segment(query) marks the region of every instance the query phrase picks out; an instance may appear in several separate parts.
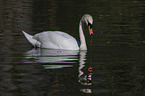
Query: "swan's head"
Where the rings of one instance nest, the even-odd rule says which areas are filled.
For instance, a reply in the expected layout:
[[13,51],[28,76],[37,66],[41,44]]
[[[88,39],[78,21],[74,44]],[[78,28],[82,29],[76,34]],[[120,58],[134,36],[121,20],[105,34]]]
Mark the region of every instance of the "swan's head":
[[93,24],[93,19],[91,15],[87,14],[86,13],[83,17],[83,19],[87,25],[88,26],[90,35],[93,35],[93,28],[92,30]]

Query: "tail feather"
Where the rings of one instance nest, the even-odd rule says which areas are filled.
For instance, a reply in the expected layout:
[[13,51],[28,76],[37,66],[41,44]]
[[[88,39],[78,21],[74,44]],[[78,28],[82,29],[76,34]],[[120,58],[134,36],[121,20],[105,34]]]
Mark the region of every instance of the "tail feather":
[[33,36],[26,33],[27,32],[22,31],[25,36],[30,43],[34,46],[37,46],[35,45],[39,42],[37,40],[33,38]]

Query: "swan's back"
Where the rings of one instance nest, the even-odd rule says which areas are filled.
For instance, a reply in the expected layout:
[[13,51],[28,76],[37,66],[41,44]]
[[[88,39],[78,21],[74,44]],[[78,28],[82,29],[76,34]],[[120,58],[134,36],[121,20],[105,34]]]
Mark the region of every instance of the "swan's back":
[[35,37],[32,37],[41,43],[41,48],[45,48],[60,49],[75,50],[79,50],[79,47],[75,38],[66,33],[59,31],[48,31],[40,33],[39,33],[33,36]]

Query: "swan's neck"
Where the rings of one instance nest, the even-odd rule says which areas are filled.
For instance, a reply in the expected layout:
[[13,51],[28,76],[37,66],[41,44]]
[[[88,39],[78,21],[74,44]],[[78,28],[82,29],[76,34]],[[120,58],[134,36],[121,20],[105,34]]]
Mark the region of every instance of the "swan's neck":
[[80,46],[80,50],[87,50],[87,48],[85,38],[83,30],[84,31],[83,29],[85,28],[83,28],[84,26],[85,25],[81,23],[83,23],[81,19],[79,26],[79,30],[80,40],[81,45]]

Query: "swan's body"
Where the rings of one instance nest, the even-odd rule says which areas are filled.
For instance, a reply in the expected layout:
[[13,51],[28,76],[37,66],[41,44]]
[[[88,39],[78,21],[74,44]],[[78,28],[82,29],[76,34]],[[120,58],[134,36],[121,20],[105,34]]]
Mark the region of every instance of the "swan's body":
[[21,31],[23,32],[25,36],[32,45],[37,47],[44,48],[56,49],[71,50],[87,50],[87,48],[85,38],[83,31],[83,24],[84,22],[88,25],[90,33],[91,34],[93,33],[92,29],[92,25],[93,21],[92,16],[91,16],[87,14],[85,15],[84,15],[80,21],[79,27],[80,39],[80,44],[81,42],[80,46],[78,42],[75,38],[68,34],[64,32],[58,31],[47,31],[40,33],[37,34],[33,36],[26,33],[27,32]]
[[[30,38],[27,38],[33,46],[44,48],[57,49],[72,50],[79,50],[79,47],[77,42],[75,38],[66,33],[59,31],[48,31],[40,33],[39,33],[33,36],[31,37],[33,38],[28,39]],[[26,37],[27,35],[27,33],[23,31],[23,32],[25,35]],[[31,39],[34,39],[32,42]]]

